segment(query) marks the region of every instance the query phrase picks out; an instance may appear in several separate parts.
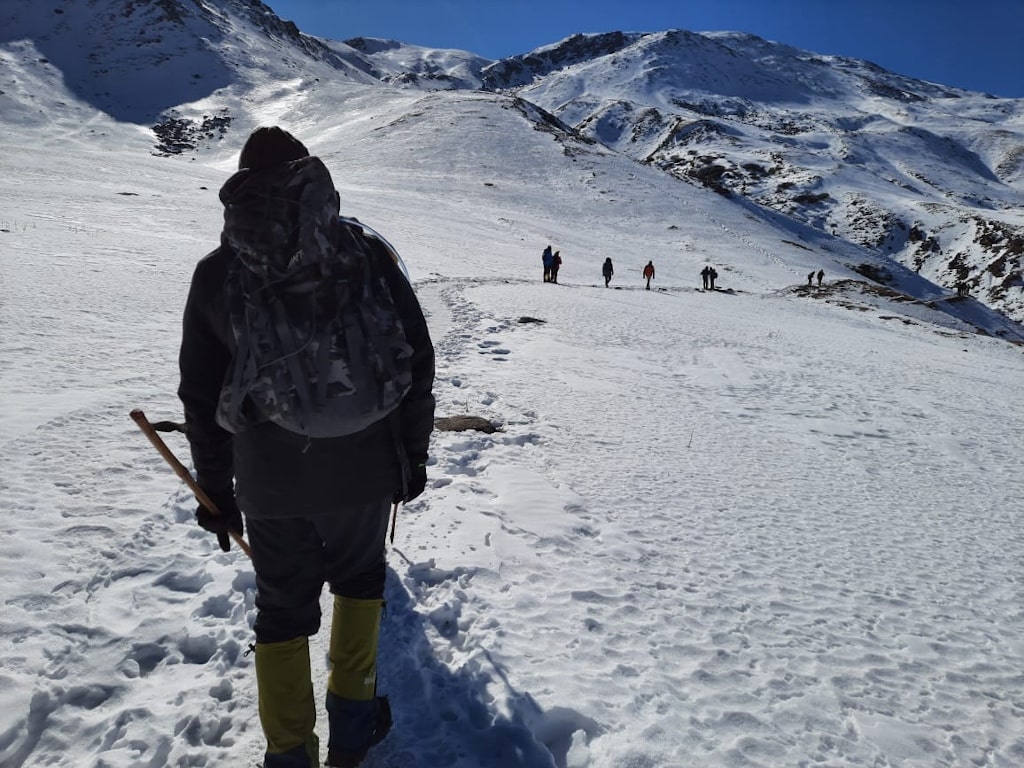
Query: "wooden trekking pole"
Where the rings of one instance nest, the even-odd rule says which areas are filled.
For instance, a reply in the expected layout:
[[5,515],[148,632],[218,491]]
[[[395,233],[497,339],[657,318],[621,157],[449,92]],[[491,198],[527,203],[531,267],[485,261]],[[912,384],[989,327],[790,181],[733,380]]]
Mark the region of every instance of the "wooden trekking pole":
[[[202,506],[217,516],[222,514],[214,503],[196,482],[188,470],[178,459],[158,434],[141,409],[133,409],[130,413],[131,417],[157,450],[178,476],[186,483]],[[251,559],[252,555],[249,545],[241,535],[233,530],[228,530],[229,535],[246,555]]]

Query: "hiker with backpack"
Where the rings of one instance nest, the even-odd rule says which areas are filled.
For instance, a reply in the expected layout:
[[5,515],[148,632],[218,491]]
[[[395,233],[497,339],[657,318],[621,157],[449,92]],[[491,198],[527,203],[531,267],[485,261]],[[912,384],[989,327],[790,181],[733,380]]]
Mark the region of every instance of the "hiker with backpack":
[[557,283],[558,272],[562,263],[562,260],[560,256],[560,251],[555,251],[551,259],[550,278],[550,282],[558,284]]
[[543,282],[550,282],[554,258],[551,245],[549,243],[542,252],[543,276]]
[[242,148],[238,170],[219,191],[225,215],[220,247],[198,262],[184,312],[179,388],[198,485],[219,509],[219,515],[201,505],[195,515],[201,527],[216,534],[222,550],[230,550],[229,532],[247,530],[256,580],[255,660],[260,718],[267,742],[264,768],[312,768],[320,763],[308,640],[321,625],[320,597],[325,581],[334,595],[326,700],[329,725],[328,766],[356,766],[391,727],[390,705],[376,690],[377,649],[386,571],[384,545],[391,504],[414,499],[425,489],[428,443],[433,424],[434,352],[421,308],[388,243],[353,219],[339,217],[339,197],[326,167],[289,133],[277,127],[256,129]]

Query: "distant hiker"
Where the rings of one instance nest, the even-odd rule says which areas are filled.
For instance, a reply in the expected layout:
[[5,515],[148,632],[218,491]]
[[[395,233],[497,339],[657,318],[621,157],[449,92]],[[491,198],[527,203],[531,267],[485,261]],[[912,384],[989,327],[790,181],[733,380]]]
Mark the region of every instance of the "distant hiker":
[[961,281],[957,283],[957,295],[961,297],[969,295],[969,286],[965,281]]
[[704,290],[709,289],[710,283],[710,278],[711,268],[708,264],[701,270],[700,274],[702,279],[702,286]]
[[718,276],[717,271],[713,267],[709,267],[709,282],[710,290],[715,290],[715,282]]
[[[416,498],[425,489],[427,451],[434,417],[434,353],[421,308],[389,245],[359,223],[339,216],[339,197],[326,166],[290,134],[277,127],[254,130],[241,151],[238,170],[219,191],[225,214],[220,246],[197,263],[184,312],[179,387],[197,480],[220,513],[200,505],[195,516],[200,527],[216,534],[221,550],[230,550],[229,532],[248,531],[257,591],[254,656],[260,719],[267,742],[264,768],[311,768],[320,764],[308,638],[321,626],[320,594],[326,581],[333,596],[326,703],[329,732],[327,766],[356,766],[391,727],[390,705],[376,690],[378,642],[386,572],[384,546],[391,504]],[[351,340],[351,335],[374,340],[361,345]]]
[[824,275],[824,274],[823,270],[819,270],[816,276],[818,288],[819,287],[821,286]]
[[643,270],[643,276],[646,280],[646,290],[650,290],[650,284],[655,275],[655,269],[652,261],[649,261]]
[[544,271],[543,282],[550,282],[551,278],[551,272],[553,261],[553,255],[551,245],[547,245],[542,254],[542,262]]
[[602,272],[604,279],[606,288],[607,288],[614,273],[613,266],[611,259],[607,257],[604,262],[602,268]]
[[550,281],[557,284],[557,278],[559,269],[562,263],[562,260],[560,256],[560,251],[555,251],[552,257],[550,273]]
[[807,279],[807,283],[808,287],[813,285],[813,280],[815,276],[815,273],[816,272],[812,271],[808,274]]

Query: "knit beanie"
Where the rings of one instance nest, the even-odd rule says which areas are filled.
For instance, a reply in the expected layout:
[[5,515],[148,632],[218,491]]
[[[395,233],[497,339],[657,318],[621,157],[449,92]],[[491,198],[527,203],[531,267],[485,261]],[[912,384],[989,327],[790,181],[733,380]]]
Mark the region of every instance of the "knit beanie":
[[261,170],[309,156],[307,148],[291,134],[277,126],[271,127],[259,127],[250,135],[241,151],[239,159],[239,169]]

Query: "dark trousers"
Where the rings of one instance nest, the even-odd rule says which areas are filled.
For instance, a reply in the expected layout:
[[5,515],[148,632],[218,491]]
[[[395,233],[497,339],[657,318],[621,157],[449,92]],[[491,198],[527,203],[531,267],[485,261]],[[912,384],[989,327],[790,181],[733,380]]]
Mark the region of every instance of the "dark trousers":
[[247,537],[251,546],[257,586],[255,634],[258,643],[277,643],[318,633],[321,619],[320,598],[324,584],[328,583],[333,594],[355,599],[378,599],[383,597],[385,578],[385,562],[384,549],[391,499],[386,498],[377,502],[353,507],[342,507],[332,514],[305,518],[247,519]]

